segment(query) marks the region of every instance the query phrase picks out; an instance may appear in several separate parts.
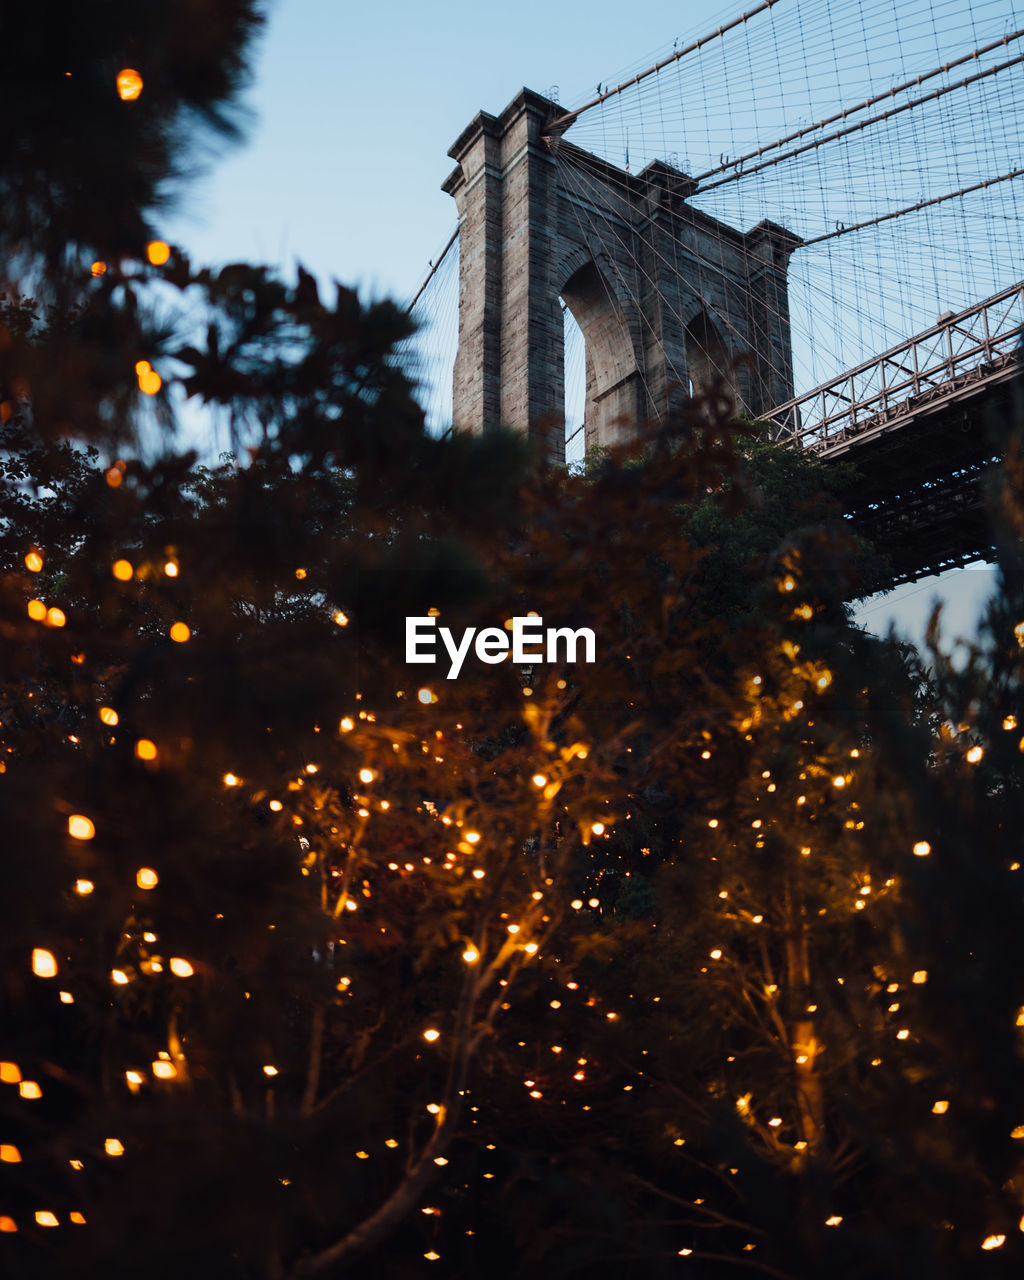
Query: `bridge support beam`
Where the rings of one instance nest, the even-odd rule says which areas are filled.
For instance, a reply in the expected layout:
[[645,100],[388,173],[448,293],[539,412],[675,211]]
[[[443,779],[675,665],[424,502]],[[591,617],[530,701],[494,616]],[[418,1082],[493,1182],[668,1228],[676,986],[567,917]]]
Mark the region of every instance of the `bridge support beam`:
[[697,184],[661,161],[634,176],[548,132],[561,107],[524,88],[498,118],[481,111],[449,151],[458,164],[443,186],[457,201],[460,217],[459,345],[454,374],[454,423],[477,433],[504,423],[536,437],[552,461],[564,460],[564,303],[581,326],[586,344],[586,447],[608,446],[662,419],[718,373],[726,379],[740,410],[756,416],[793,395],[787,277],[788,258],[800,240],[775,224],[764,222],[745,235],[688,204]]

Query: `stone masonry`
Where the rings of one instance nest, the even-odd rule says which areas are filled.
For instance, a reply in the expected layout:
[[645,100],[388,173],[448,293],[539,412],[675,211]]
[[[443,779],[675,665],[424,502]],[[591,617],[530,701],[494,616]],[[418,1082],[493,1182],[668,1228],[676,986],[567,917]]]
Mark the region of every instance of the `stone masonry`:
[[800,240],[767,220],[743,234],[686,203],[697,187],[692,179],[659,161],[634,176],[552,134],[550,126],[564,111],[556,103],[524,88],[499,117],[480,112],[449,151],[458,164],[443,186],[457,201],[460,218],[459,342],[454,374],[454,423],[477,433],[503,423],[539,437],[553,462],[564,459],[564,333],[561,298],[580,326],[586,343],[586,449],[606,445],[659,420],[719,370],[731,385],[741,409],[755,417],[793,396],[787,279],[788,258]]

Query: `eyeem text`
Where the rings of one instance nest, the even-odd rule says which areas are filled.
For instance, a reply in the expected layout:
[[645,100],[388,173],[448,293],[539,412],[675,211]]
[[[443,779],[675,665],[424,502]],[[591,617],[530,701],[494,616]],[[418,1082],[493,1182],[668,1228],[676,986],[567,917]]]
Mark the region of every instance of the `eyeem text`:
[[[406,663],[435,664],[438,660],[438,636],[451,661],[447,679],[456,679],[472,646],[479,661],[494,666],[510,657],[516,663],[595,662],[596,642],[594,630],[587,628],[544,628],[542,618],[535,616],[518,616],[511,619],[511,631],[499,627],[467,628],[457,640],[449,628],[438,626],[436,616],[415,616],[406,618]],[[577,657],[581,643],[584,657]]]

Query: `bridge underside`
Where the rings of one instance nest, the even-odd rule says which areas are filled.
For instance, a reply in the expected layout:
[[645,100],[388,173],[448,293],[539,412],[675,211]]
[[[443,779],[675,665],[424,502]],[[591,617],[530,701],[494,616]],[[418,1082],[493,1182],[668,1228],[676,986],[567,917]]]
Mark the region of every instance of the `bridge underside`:
[[1002,368],[988,370],[984,383],[968,380],[929,401],[909,405],[907,412],[865,423],[861,430],[819,452],[824,460],[853,463],[860,476],[845,512],[855,530],[872,541],[891,561],[894,585],[994,556],[994,539],[985,508],[984,475],[997,460],[1015,411],[1016,360],[1006,358]]

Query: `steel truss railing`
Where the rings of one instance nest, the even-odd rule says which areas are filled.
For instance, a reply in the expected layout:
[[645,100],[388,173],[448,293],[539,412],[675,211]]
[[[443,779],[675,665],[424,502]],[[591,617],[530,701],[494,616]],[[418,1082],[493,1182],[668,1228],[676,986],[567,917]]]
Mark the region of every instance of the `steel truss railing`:
[[958,313],[940,317],[936,325],[834,379],[774,409],[764,417],[773,424],[771,438],[790,440],[818,453],[826,453],[855,438],[892,429],[926,409],[933,409],[946,400],[960,398],[964,391],[1006,378],[1012,371],[1024,324],[1024,282],[1020,282]]

